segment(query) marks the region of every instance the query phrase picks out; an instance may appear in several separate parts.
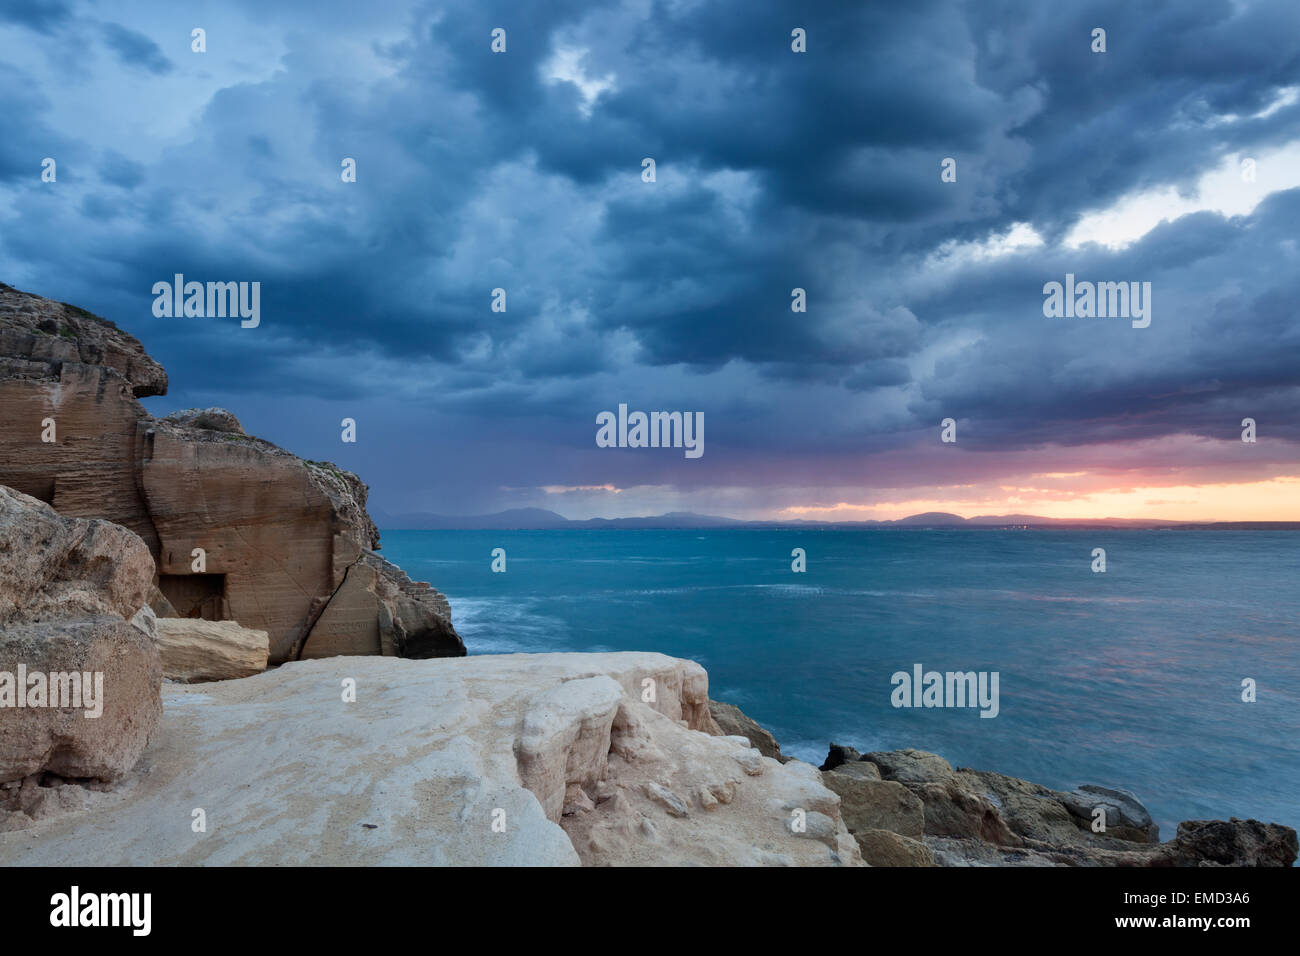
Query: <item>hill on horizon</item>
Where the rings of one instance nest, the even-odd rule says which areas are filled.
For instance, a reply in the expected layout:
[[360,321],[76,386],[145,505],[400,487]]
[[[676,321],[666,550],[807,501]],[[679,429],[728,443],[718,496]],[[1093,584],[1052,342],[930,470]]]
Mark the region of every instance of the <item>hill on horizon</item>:
[[801,520],[748,520],[689,512],[670,512],[660,515],[614,518],[569,519],[555,511],[527,506],[488,514],[456,516],[427,513],[390,514],[379,509],[371,509],[374,520],[381,529],[396,530],[542,530],[596,528],[658,529],[757,528],[964,528],[989,530],[1031,527],[1069,528],[1203,529],[1240,530],[1285,530],[1300,529],[1298,522],[1203,522],[1160,519],[1109,518],[1088,519],[1056,518],[1020,514],[965,517],[947,512],[928,512],[896,519],[835,521]]

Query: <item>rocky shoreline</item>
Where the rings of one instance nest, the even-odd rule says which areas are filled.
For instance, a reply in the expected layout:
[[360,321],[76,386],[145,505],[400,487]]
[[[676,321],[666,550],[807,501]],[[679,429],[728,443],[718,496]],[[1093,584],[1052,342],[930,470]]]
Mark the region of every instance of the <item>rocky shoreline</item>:
[[1298,856],[1295,830],[1252,820],[1188,821],[1164,844],[1139,798],[1124,790],[1088,785],[1066,793],[993,772],[956,768],[935,754],[914,750],[866,753],[833,743],[821,768],[782,755],[777,740],[736,707],[709,699],[707,674],[697,663],[652,653],[466,655],[445,596],[381,558],[362,480],[327,463],[308,462],[250,435],[223,409],[188,410],[155,420],[135,398],[166,392],[167,376],[134,339],[89,312],[0,287],[0,865],[463,865],[1290,866]]
[[[865,753],[832,743],[820,770],[824,784],[841,798],[841,817],[858,842],[865,862],[874,866],[1291,866],[1297,859],[1297,831],[1283,825],[1236,819],[1181,822],[1173,839],[1163,843],[1148,811],[1131,791],[1088,784],[1066,793],[997,772],[955,768],[939,755],[914,749]],[[712,703],[727,733],[743,735],[767,755],[783,760],[773,736],[733,707]]]

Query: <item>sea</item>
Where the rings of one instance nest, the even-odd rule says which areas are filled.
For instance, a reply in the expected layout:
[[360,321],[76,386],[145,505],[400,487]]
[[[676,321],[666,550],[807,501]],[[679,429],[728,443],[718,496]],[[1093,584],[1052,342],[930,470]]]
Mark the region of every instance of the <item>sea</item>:
[[[383,531],[382,554],[448,595],[454,622],[472,654],[571,651],[655,651],[700,662],[709,672],[711,697],[734,704],[774,733],[784,752],[820,765],[831,741],[866,752],[910,747],[939,753],[955,766],[993,770],[1063,790],[1089,783],[1132,790],[1170,839],[1181,819],[1253,818],[1300,828],[1300,531],[798,529],[681,530],[569,529],[542,531]],[[918,666],[925,671],[998,672],[998,716],[982,718],[977,707],[896,707],[894,675]],[[505,572],[491,571],[496,548],[505,551]],[[794,549],[803,549],[807,570],[794,572]],[[1105,550],[1105,572],[1093,571],[1097,547]]]

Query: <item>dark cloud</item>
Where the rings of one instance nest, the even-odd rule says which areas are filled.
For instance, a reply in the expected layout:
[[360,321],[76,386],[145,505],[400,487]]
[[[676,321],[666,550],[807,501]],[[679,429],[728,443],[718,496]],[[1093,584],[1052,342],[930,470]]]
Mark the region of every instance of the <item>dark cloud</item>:
[[[93,4],[0,9],[0,27],[38,52],[0,55],[0,269],[8,282],[105,313],[142,338],[172,374],[173,402],[230,405],[253,426],[313,457],[339,457],[335,422],[350,409],[375,444],[357,467],[388,462],[380,487],[398,511],[445,493],[444,511],[490,508],[498,488],[550,484],[754,485],[755,501],[820,475],[850,484],[904,465],[868,467],[863,457],[914,454],[914,476],[959,476],[951,460],[925,457],[940,418],[959,418],[968,447],[993,455],[1229,433],[1244,415],[1270,421],[1270,435],[1297,440],[1296,237],[1300,190],[1275,192],[1247,217],[1198,212],[1158,226],[1124,249],[1062,243],[1087,212],[1112,207],[1135,190],[1193,184],[1233,154],[1261,155],[1299,140],[1300,105],[1278,97],[1300,83],[1300,8],[1289,2],[1043,4],[1029,0],[816,5],[803,9],[739,2],[486,3],[234,5],[203,25],[236,60],[212,52],[179,70],[156,43],[161,4],[101,29],[115,59],[84,60],[82,23],[98,30]],[[620,403],[707,410],[710,452],[695,464],[594,450],[594,413]],[[1114,320],[1048,320],[1041,313],[1043,283],[1064,276],[1152,282],[1155,313],[1149,330]],[[150,287],[180,271],[190,279],[262,282],[262,327],[244,331],[235,320],[155,319]],[[54,63],[80,62],[108,120],[89,112]],[[1029,222],[1045,244],[992,255],[979,244]],[[420,443],[458,448],[454,478]],[[57,156],[60,182],[39,187],[39,162]],[[1090,53],[1090,31],[1107,29],[1107,53]],[[807,30],[808,53],[790,51],[793,27]],[[939,181],[944,157],[957,159],[957,183]],[[507,30],[507,54],[490,52],[493,28]],[[357,161],[357,182],[340,181],[343,157]],[[790,311],[793,288],[807,291],[807,312]],[[496,287],[508,290],[507,312],[489,308]],[[656,182],[642,182],[642,158],[656,159]]]
[[57,0],[40,0],[34,3],[27,0],[0,0],[0,22],[19,25],[46,35],[52,34],[56,28],[70,19],[71,13],[71,5]]
[[174,66],[155,42],[143,34],[116,23],[106,23],[103,27],[104,41],[123,64],[144,69],[156,75],[164,75],[171,72]]

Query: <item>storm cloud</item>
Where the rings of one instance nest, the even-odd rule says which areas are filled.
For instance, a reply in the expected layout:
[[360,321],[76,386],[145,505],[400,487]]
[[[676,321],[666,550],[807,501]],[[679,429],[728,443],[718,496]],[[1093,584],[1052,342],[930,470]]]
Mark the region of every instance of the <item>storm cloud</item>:
[[[1290,2],[1125,3],[951,2],[790,6],[722,0],[467,3],[237,3],[195,14],[148,2],[122,10],[75,2],[0,15],[0,280],[105,315],[139,337],[170,372],[172,394],[148,402],[155,414],[195,404],[228,406],[251,430],[304,455],[358,470],[382,510],[471,513],[528,503],[579,516],[690,508],[751,517],[843,500],[929,498],[959,486],[1020,487],[1035,473],[1085,473],[1105,485],[1253,481],[1295,474],[1300,450],[1300,247],[1300,8]],[[595,413],[618,405],[705,412],[708,450],[702,459],[594,447]],[[262,282],[262,325],[247,331],[231,320],[154,317],[151,287],[179,272],[194,280]],[[1150,328],[1115,319],[1044,317],[1043,285],[1065,277],[1152,283]],[[1240,461],[1238,434],[1247,416],[1269,437]],[[939,422],[957,420],[958,445],[939,447]],[[358,421],[358,445],[338,441],[343,416]],[[44,158],[57,160],[57,182],[41,181]],[[207,52],[191,51],[193,28],[206,30]],[[791,50],[792,29],[806,31],[807,53]],[[1152,198],[1184,204],[1162,219]],[[491,311],[495,288],[506,289],[507,311]],[[506,30],[506,53],[490,49],[496,27]],[[807,311],[791,311],[793,289],[805,290]],[[1106,52],[1091,50],[1096,27],[1106,30]],[[340,177],[343,159],[355,160],[356,182]],[[642,181],[644,158],[655,159],[655,182]],[[939,175],[951,157],[957,181]]]

